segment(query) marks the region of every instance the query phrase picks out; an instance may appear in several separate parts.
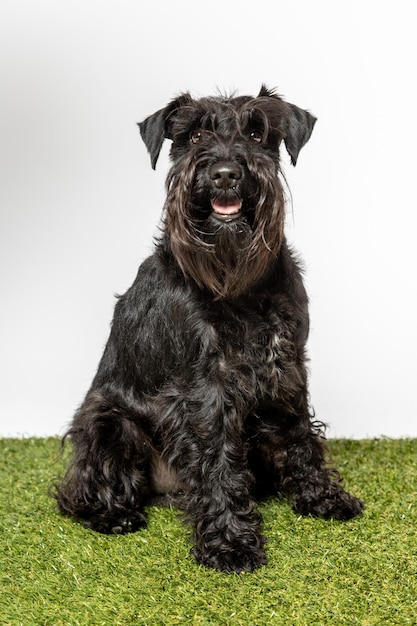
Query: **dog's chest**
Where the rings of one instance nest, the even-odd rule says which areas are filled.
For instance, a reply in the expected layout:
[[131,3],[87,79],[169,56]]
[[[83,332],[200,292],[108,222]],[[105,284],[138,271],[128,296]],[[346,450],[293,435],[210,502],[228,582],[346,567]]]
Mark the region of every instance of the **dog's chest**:
[[240,381],[242,388],[254,386],[253,392],[259,398],[268,398],[275,401],[286,395],[297,369],[296,358],[295,333],[295,321],[284,317],[275,311],[266,316],[258,316],[254,315],[234,323],[230,320],[221,337],[219,365],[222,371]]

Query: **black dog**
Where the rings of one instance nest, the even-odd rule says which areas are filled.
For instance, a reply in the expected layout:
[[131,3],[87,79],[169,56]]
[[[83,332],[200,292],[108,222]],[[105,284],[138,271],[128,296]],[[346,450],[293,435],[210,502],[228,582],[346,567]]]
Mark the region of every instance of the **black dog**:
[[313,420],[308,403],[305,345],[308,333],[308,302],[298,263],[284,237],[284,193],[280,178],[279,148],[282,140],[295,166],[299,151],[311,135],[316,118],[263,87],[257,97],[217,97],[195,100],[185,93],[138,125],[155,167],[163,141],[170,138],[173,165],[168,176],[163,232],[153,253],[140,267],[134,284],[117,302],[111,333],[95,379],[69,430],[75,457],[56,495],[61,511],[84,520],[85,526],[104,533],[131,533],[146,523],[144,506],[157,500],[169,501],[183,510],[194,530],[196,561],[219,570],[239,572],[252,570],[266,562],[260,516],[254,510],[254,498],[272,494],[292,497],[295,512],[345,520],[360,514],[364,504],[343,490],[338,473],[327,464],[322,424]]

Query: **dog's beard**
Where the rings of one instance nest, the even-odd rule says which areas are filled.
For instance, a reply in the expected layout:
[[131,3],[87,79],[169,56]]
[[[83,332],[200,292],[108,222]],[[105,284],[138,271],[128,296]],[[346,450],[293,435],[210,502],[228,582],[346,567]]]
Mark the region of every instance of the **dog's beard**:
[[168,192],[166,204],[166,224],[172,252],[184,275],[194,280],[199,287],[208,289],[218,298],[237,297],[247,292],[264,274],[268,267],[278,254],[283,236],[284,197],[278,179],[271,177],[269,168],[259,168],[259,163],[256,172],[261,190],[253,207],[245,207],[244,197],[242,213],[236,218],[231,220],[220,220],[194,204],[192,192],[192,183],[195,174],[189,166],[169,178]]
[[205,222],[197,222],[194,228],[194,233],[200,238],[200,246],[194,248],[187,261],[186,273],[190,274],[199,285],[207,287],[219,297],[239,295],[244,289],[243,280],[248,271],[247,265],[248,259],[248,251],[252,243],[253,233],[248,221],[244,217],[228,222],[221,222],[213,217],[209,217]]

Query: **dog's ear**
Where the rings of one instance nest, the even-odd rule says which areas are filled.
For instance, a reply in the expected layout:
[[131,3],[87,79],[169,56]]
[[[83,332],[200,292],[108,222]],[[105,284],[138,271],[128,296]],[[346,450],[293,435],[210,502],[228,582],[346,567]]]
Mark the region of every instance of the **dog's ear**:
[[280,96],[276,94],[275,90],[262,86],[257,98],[272,98],[279,106],[277,112],[282,118],[279,124],[283,135],[286,148],[291,158],[291,162],[295,166],[297,161],[298,155],[302,147],[306,144],[310,137],[317,118],[307,111],[289,103],[285,103]]
[[292,104],[288,104],[288,113],[287,115],[284,142],[287,150],[291,158],[291,163],[295,166],[297,161],[298,155],[302,147],[307,143],[312,133],[317,118],[315,117],[307,111]]
[[191,101],[191,96],[188,94],[183,94],[172,101],[165,107],[157,111],[148,117],[142,122],[138,124],[142,138],[147,148],[150,155],[152,168],[155,169],[156,165],[162,146],[164,139],[172,139],[171,128],[172,124],[172,120],[176,112]]

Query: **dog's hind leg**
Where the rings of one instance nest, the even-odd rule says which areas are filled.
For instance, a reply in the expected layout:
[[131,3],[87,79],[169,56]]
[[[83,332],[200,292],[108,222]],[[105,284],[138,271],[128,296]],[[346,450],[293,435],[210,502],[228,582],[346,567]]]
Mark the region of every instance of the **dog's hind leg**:
[[290,435],[287,440],[286,451],[286,459],[283,484],[284,490],[293,495],[293,507],[294,511],[303,515],[311,515],[328,519],[347,520],[358,516],[363,510],[364,506],[362,501],[343,489],[340,473],[329,463],[327,447],[322,433],[323,427],[322,423],[307,421],[298,429],[293,442]]
[[90,392],[77,413],[68,432],[73,448],[73,457],[66,474],[57,489],[56,497],[61,511],[84,521],[84,526],[103,533],[124,533],[133,532],[147,523],[143,507],[150,490],[148,477],[151,453],[148,437],[137,421],[132,420],[125,410],[106,400],[100,392]]
[[259,412],[257,420],[253,420],[252,429],[257,428],[251,433],[252,447],[250,455],[251,465],[255,478],[255,490],[260,495],[276,493],[292,497],[294,510],[299,514],[342,520],[346,520],[357,516],[363,511],[363,502],[343,489],[338,471],[329,463],[327,447],[323,434],[323,425],[312,420],[306,409],[302,415],[287,415],[271,410]]

